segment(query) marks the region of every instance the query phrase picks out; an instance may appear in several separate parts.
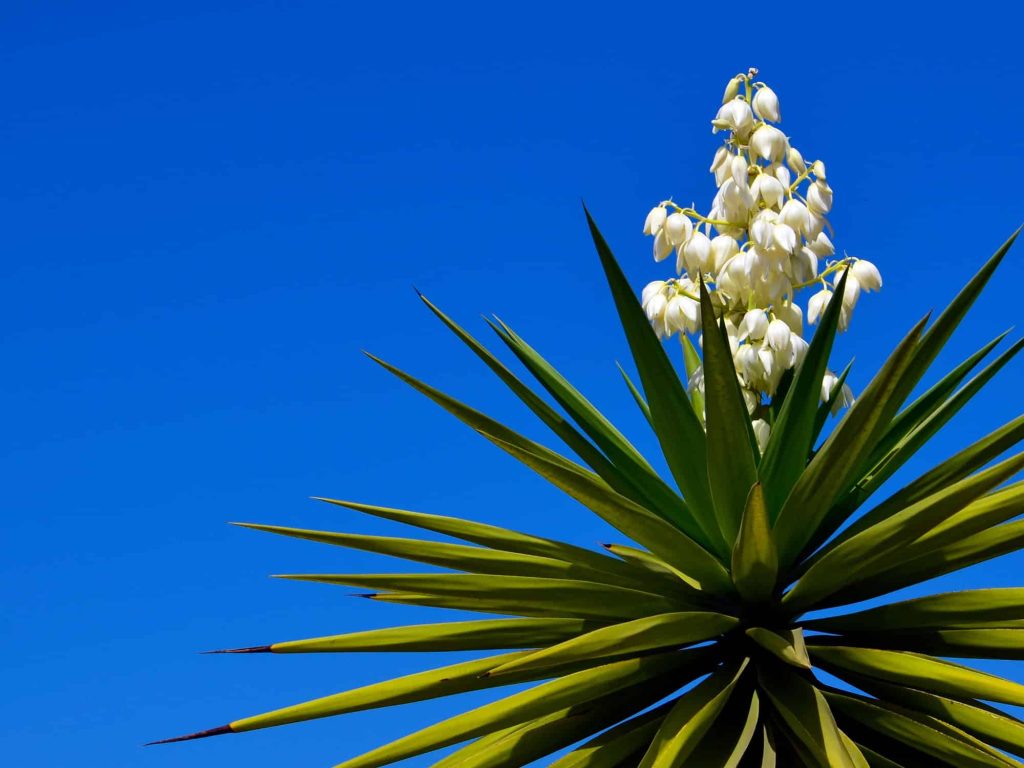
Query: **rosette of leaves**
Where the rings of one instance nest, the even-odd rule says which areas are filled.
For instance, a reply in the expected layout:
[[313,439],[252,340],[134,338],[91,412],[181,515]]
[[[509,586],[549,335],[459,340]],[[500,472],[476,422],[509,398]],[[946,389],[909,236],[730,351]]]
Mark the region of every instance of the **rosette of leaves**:
[[417,574],[308,574],[289,578],[370,589],[372,600],[486,614],[478,619],[365,631],[228,651],[287,654],[374,651],[488,651],[492,654],[301,703],[170,741],[240,732],[515,684],[513,693],[340,763],[339,768],[376,768],[449,747],[438,768],[509,768],[548,758],[555,768],[769,767],[1017,766],[1024,755],[1024,723],[993,705],[1024,705],[1024,685],[964,665],[962,659],[1024,659],[1024,588],[981,589],[941,594],[844,612],[841,608],[1024,548],[1024,481],[1011,481],[1024,465],[1024,454],[1003,456],[1024,437],[1024,415],[977,441],[879,501],[873,495],[1021,349],[1021,341],[984,365],[1003,333],[913,398],[919,384],[1012,243],[1011,237],[934,321],[921,320],[899,343],[852,407],[822,436],[831,404],[818,401],[841,304],[832,301],[801,365],[770,403],[772,434],[762,454],[753,436],[726,339],[706,291],[702,297],[705,392],[702,402],[687,392],[589,213],[590,227],[639,376],[639,387],[626,380],[660,445],[672,480],[660,477],[640,452],[547,361],[504,323],[490,325],[558,409],[428,300],[427,305],[559,439],[567,450],[550,450],[381,360],[380,364],[613,526],[629,541],[599,551],[473,521],[342,501],[324,501],[459,540],[454,543],[251,525],[260,530],[416,561],[452,571]]

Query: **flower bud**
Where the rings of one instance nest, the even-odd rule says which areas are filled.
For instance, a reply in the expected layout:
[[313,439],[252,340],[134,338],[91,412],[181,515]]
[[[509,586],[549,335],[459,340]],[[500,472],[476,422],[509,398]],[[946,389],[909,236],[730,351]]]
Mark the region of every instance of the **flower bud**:
[[667,213],[663,206],[657,206],[650,211],[647,216],[644,225],[643,234],[648,235],[656,235],[666,221]]
[[778,97],[773,90],[766,86],[763,86],[757,89],[753,99],[753,111],[761,118],[773,122],[781,122]]
[[686,241],[691,235],[693,228],[691,220],[685,215],[679,212],[675,212],[668,216],[664,224],[663,228],[669,243],[673,246],[677,246]]
[[766,421],[762,419],[754,419],[751,424],[755,436],[759,451],[763,452],[767,446],[770,435],[770,427]]
[[800,152],[795,147],[790,147],[787,153],[786,161],[789,167],[794,172],[801,175],[807,169],[803,158]]
[[728,82],[724,93],[722,103],[725,104],[736,97],[743,81],[742,75],[737,75]]
[[817,160],[812,164],[811,169],[816,179],[823,181],[827,181],[825,164],[821,160]]
[[870,292],[875,290],[879,290],[882,286],[882,278],[879,271],[872,262],[859,259],[851,266],[851,274],[865,291]]

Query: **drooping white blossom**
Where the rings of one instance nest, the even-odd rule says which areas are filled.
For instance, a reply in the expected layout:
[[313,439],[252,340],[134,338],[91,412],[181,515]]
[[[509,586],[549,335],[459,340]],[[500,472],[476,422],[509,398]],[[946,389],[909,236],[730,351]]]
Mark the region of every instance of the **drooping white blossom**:
[[[712,125],[713,133],[727,132],[723,144],[717,148],[710,166],[717,190],[705,215],[667,200],[651,210],[644,224],[644,233],[654,238],[654,258],[661,262],[674,250],[676,273],[670,280],[651,282],[644,290],[641,303],[659,337],[700,332],[699,280],[703,279],[727,333],[741,389],[759,444],[766,440],[770,430],[764,416],[764,397],[773,395],[786,372],[802,364],[809,345],[803,334],[805,326],[820,322],[845,270],[849,271],[839,310],[839,329],[845,332],[861,294],[881,289],[883,279],[874,263],[845,256],[835,258],[834,234],[827,218],[833,206],[833,194],[822,160],[807,160],[775,124],[782,120],[777,93],[756,79],[756,69],[730,79]],[[690,378],[689,387],[703,391],[703,371],[699,367]],[[822,384],[822,399],[826,401],[837,378],[831,372]],[[845,384],[835,406],[852,404],[852,393]],[[811,292],[804,312],[796,299],[805,289]]]

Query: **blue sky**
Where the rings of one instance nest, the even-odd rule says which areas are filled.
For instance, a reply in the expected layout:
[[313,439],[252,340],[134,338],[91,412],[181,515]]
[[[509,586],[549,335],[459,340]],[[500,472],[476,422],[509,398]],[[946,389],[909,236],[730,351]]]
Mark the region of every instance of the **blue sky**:
[[[186,766],[325,766],[471,705],[473,697],[177,746],[142,749],[139,744],[428,666],[425,656],[196,656],[203,649],[263,643],[438,618],[433,614],[350,599],[342,587],[269,581],[269,572],[387,570],[391,562],[229,527],[229,519],[392,534],[394,528],[306,499],[324,495],[470,517],[592,545],[611,536],[595,519],[361,356],[367,348],[538,438],[547,436],[419,303],[413,285],[484,336],[480,313],[497,313],[552,360],[645,449],[654,448],[613,366],[628,356],[580,213],[584,197],[637,288],[661,274],[639,229],[650,205],[671,195],[706,206],[715,190],[707,169],[716,144],[708,126],[727,78],[754,64],[781,97],[785,129],[805,154],[828,162],[838,248],[875,261],[887,281],[883,292],[863,298],[835,364],[856,356],[855,390],[919,316],[944,303],[1024,218],[1024,104],[1019,95],[1019,12],[976,1],[969,16],[901,11],[891,3],[846,8],[796,4],[728,13],[719,8],[536,4],[139,3],[8,3],[0,27],[3,56],[0,319],[3,325],[5,428],[3,483],[0,745],[9,765]],[[1021,413],[1022,364],[1018,360],[902,475],[905,479]],[[945,368],[1019,320],[1024,252],[1012,254],[939,365]],[[943,588],[1017,585],[1024,559],[1018,555],[942,580]],[[1024,682],[1021,667],[985,664]]]

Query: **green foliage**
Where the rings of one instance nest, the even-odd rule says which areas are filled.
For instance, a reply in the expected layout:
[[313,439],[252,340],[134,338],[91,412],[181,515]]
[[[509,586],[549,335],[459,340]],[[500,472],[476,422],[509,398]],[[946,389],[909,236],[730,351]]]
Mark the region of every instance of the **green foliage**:
[[[690,393],[651,328],[623,274],[588,213],[592,233],[638,373],[638,385],[622,370],[629,390],[660,445],[675,488],[612,423],[537,350],[499,320],[489,325],[542,389],[537,392],[434,304],[425,304],[566,446],[568,455],[542,445],[381,360],[380,364],[620,532],[629,541],[609,544],[601,552],[480,522],[324,498],[326,502],[459,540],[444,542],[245,524],[249,528],[449,569],[436,573],[307,574],[284,577],[373,590],[371,600],[488,614],[483,618],[365,631],[230,650],[221,653],[279,653],[503,651],[500,655],[465,661],[305,702],[169,741],[240,732],[509,685],[535,684],[343,762],[338,768],[375,768],[448,747],[458,747],[434,764],[442,768],[515,768],[553,755],[555,768],[800,767],[1019,766],[1024,755],[1024,723],[986,702],[1024,706],[1024,685],[946,659],[1024,659],[1024,588],[986,589],[937,595],[807,618],[808,611],[845,606],[1024,548],[1024,482],[1010,482],[1024,467],[1024,453],[1001,458],[1024,438],[1024,417],[1015,419],[872,505],[872,496],[1021,349],[1020,341],[968,380],[1005,334],[980,349],[912,401],[907,402],[1014,240],[1010,238],[929,328],[923,319],[903,338],[861,396],[819,445],[831,403],[818,403],[841,303],[832,301],[800,367],[771,407],[774,428],[762,456],[752,433],[727,343],[702,284],[704,394]],[[698,362],[695,347],[686,339],[682,353],[689,373]],[[839,690],[818,679],[824,670],[856,690]]]

